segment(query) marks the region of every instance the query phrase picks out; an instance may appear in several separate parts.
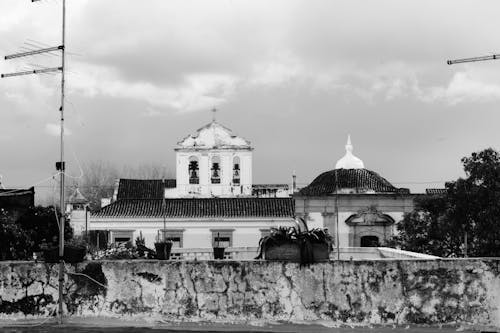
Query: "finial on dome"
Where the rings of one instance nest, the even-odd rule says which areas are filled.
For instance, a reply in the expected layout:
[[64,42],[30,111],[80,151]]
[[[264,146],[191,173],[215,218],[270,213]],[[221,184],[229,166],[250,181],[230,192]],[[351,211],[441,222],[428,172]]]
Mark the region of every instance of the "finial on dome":
[[353,148],[351,141],[350,135],[348,135],[347,143],[345,147],[346,151],[346,154],[341,159],[337,161],[335,168],[338,169],[363,169],[364,165],[363,161],[352,154]]
[[349,133],[348,136],[346,147],[345,145],[346,151],[352,152],[353,148],[352,144],[351,143],[351,138]]
[[213,115],[212,113],[212,122],[216,122],[216,114],[217,110],[214,106],[211,111],[212,111]]

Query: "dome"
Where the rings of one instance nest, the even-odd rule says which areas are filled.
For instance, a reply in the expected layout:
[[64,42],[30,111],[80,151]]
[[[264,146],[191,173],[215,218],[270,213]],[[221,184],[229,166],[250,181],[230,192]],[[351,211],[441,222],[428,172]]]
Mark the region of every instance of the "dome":
[[197,130],[196,135],[189,135],[179,142],[176,149],[225,149],[251,149],[250,142],[245,139],[232,134],[231,130],[225,127],[214,120],[207,125]]
[[301,190],[299,195],[310,196],[318,196],[331,195],[337,193],[351,193],[390,193],[401,192],[384,178],[377,173],[373,171],[362,168],[363,169],[352,169],[337,169],[325,172],[316,177],[311,184]]
[[88,203],[87,199],[81,194],[78,187],[76,187],[76,188],[72,195],[69,197],[68,202],[71,204],[84,204]]
[[346,151],[346,154],[342,158],[338,160],[336,164],[335,169],[362,169],[364,168],[364,164],[362,160],[352,154],[353,148],[352,144],[351,143],[350,134],[348,137],[347,143],[345,147]]

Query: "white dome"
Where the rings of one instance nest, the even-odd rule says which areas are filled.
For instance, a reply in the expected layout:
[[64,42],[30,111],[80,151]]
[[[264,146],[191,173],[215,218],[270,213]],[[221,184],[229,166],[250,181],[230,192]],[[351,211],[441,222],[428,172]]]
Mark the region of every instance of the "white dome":
[[342,158],[338,160],[336,164],[335,169],[364,169],[364,164],[362,160],[352,154],[353,148],[352,144],[351,143],[350,134],[348,137],[347,143],[345,147],[346,150],[346,154]]
[[188,136],[178,143],[178,148],[212,149],[223,148],[250,149],[250,142],[242,138],[232,134],[231,130],[214,121],[211,122],[211,123],[199,129],[195,135],[190,135]]

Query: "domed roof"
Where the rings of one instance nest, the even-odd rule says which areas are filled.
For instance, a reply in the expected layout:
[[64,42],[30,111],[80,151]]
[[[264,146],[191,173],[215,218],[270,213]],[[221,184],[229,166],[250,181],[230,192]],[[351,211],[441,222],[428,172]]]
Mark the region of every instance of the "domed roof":
[[84,204],[88,203],[88,201],[80,192],[78,187],[76,187],[76,188],[71,196],[69,197],[68,202],[71,204]]
[[245,139],[232,134],[231,130],[225,127],[214,120],[205,126],[197,130],[197,133],[193,135],[189,135],[179,142],[176,150],[183,149],[251,149],[250,142]]
[[352,154],[353,148],[352,144],[351,143],[350,134],[348,137],[347,143],[345,147],[346,151],[346,154],[342,158],[337,161],[335,168],[338,169],[362,169],[364,168],[364,164],[362,160]]
[[325,172],[316,177],[311,184],[299,191],[300,195],[309,196],[318,196],[331,195],[337,193],[345,193],[346,189],[350,190],[355,193],[389,193],[398,192],[400,191],[384,178],[377,173],[363,168],[364,169],[336,169]]

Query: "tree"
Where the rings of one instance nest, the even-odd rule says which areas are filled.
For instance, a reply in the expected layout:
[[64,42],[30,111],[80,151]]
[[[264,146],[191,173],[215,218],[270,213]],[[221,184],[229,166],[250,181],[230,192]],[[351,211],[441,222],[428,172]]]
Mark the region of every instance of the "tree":
[[93,161],[83,166],[82,177],[74,180],[74,186],[78,186],[81,192],[89,202],[90,210],[96,210],[100,208],[102,198],[111,198],[115,189],[117,180],[121,178],[154,179],[171,178],[172,175],[168,168],[155,163],[141,164],[134,166],[126,165],[122,167],[121,171],[114,165],[110,163],[102,161]]
[[[57,246],[59,238],[59,229],[60,213],[52,206],[46,207],[39,206],[31,208],[17,220],[17,224],[21,227],[31,240],[32,244],[29,252],[35,252],[40,251],[40,245],[43,243],[48,243]],[[69,223],[65,223],[65,240],[70,240],[73,236],[73,231]]]
[[403,221],[397,225],[399,234],[392,241],[404,249],[446,257],[467,256],[500,256],[500,154],[491,148],[478,152],[472,153],[470,157],[465,157],[460,160],[463,164],[466,177],[445,184],[446,194],[439,196],[434,196],[416,200],[416,206],[413,212],[405,215]]
[[20,260],[28,258],[28,249],[31,244],[31,240],[19,224],[17,224],[14,215],[3,209],[0,209],[0,260]]
[[[53,207],[46,207],[38,206],[29,208],[27,211],[16,219],[14,215],[4,210],[0,210],[0,259],[5,260],[25,260],[32,257],[32,253],[40,251],[40,246],[43,242],[55,245],[58,244],[59,235],[58,218],[61,218]],[[70,225],[66,223],[65,230],[65,239],[71,239],[73,235],[73,231]]]

